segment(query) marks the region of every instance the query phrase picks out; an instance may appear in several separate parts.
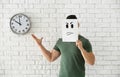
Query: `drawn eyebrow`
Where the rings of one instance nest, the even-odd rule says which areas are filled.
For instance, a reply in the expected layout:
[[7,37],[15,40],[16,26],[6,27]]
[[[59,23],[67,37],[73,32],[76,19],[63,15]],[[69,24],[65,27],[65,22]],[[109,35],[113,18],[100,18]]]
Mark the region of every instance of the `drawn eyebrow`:
[[71,25],[73,22],[70,22]]

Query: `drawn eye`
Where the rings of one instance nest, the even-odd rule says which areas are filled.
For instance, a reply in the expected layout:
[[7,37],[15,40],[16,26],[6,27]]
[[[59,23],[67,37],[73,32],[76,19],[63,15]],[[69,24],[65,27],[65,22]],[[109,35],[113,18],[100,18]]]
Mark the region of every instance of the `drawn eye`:
[[73,24],[71,24],[71,28],[73,28]]
[[75,27],[74,26],[72,21],[70,24],[71,24],[71,28]]
[[68,28],[68,23],[66,23],[66,28]]

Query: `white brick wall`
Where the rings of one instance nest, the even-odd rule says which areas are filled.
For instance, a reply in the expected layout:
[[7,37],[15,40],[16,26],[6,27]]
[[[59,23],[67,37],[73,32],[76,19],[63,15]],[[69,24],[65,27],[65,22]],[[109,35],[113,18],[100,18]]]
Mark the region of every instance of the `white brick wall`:
[[[86,77],[120,77],[120,0],[0,0],[0,77],[57,77],[59,72],[59,64],[60,58],[56,61],[52,63],[47,62],[40,52],[40,51],[38,47],[31,37],[30,33],[33,33],[40,37],[44,36],[43,45],[50,50],[52,49],[56,41],[60,36],[61,38],[61,22],[67,15],[71,14],[75,14],[79,17],[80,23],[80,33],[84,36],[88,38],[91,42],[93,46],[93,51],[95,54],[96,58],[96,62],[94,66],[90,66],[86,63]],[[32,22],[32,27],[30,31],[30,32],[25,35],[19,35],[13,34],[11,30],[10,31],[9,22],[11,17],[17,13],[23,13],[29,16]]]

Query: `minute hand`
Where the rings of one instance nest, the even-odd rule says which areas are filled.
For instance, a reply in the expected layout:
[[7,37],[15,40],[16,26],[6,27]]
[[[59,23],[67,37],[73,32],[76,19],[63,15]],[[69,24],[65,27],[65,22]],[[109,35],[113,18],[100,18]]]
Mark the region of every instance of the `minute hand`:
[[21,23],[20,20],[20,15],[19,18],[19,23]]

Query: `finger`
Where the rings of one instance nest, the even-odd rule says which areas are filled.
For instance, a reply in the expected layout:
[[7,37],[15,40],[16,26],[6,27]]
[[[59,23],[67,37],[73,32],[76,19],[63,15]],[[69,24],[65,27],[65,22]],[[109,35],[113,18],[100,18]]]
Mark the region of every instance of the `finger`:
[[77,47],[77,42],[75,43],[76,45]]
[[42,37],[38,40],[42,42],[43,38],[44,37]]
[[76,42],[76,47],[78,43],[78,39]]
[[75,42],[78,43],[80,41],[78,40]]
[[32,36],[34,39],[38,39],[37,38],[33,33]]
[[43,37],[41,37],[41,42],[43,39]]
[[39,38],[41,39],[37,39],[39,40],[43,40],[43,37]]
[[33,34],[31,34],[34,39],[35,37],[35,35]]

